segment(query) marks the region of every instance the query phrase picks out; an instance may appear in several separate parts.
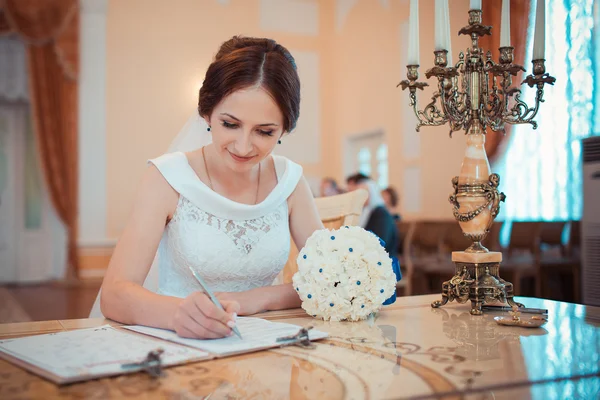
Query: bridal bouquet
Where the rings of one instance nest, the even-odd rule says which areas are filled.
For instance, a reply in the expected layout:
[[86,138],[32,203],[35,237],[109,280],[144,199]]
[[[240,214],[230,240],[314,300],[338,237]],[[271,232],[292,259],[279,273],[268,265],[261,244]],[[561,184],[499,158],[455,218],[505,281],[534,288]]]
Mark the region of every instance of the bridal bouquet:
[[302,301],[302,308],[312,316],[334,321],[346,320],[355,321],[363,319],[380,309],[385,301],[395,294],[396,278],[392,265],[392,261],[376,235],[361,228],[353,226],[332,230],[325,229],[314,232],[297,257],[298,271],[293,277],[293,284]]

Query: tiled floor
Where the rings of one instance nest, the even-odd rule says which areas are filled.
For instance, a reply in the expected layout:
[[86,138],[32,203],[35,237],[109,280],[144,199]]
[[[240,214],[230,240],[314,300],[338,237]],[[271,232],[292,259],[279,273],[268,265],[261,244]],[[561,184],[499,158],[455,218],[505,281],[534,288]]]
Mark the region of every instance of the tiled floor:
[[73,285],[69,285],[58,283],[50,283],[31,285],[8,285],[0,286],[0,323],[36,321],[63,319],[87,318],[101,284],[100,280],[95,281],[87,281]]

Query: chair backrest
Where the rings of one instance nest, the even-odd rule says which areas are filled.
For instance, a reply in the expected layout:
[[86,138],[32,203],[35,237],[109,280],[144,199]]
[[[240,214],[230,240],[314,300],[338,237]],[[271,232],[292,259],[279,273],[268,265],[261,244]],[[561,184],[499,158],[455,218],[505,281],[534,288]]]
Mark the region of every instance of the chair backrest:
[[409,242],[408,240],[410,235],[410,240],[412,240],[412,236],[414,232],[414,227],[416,223],[415,221],[398,220],[400,221],[396,221],[396,226],[398,231],[399,237],[399,241],[398,254],[403,256],[404,252],[405,246],[407,246]]
[[438,254],[443,252],[445,232],[450,225],[450,221],[443,221],[417,221],[416,224],[415,230],[410,243],[410,254],[417,256],[424,254]]
[[501,251],[500,238],[500,233],[502,229],[503,225],[503,221],[494,221],[489,229],[489,233],[483,241],[482,244],[491,251]]
[[324,225],[329,224],[339,224],[338,228],[346,225],[350,226],[358,224],[361,216],[364,205],[368,197],[367,191],[363,189],[359,189],[351,192],[327,197],[316,198],[315,201],[319,214],[320,218]]
[[563,232],[566,225],[566,221],[545,221],[541,223],[540,238],[541,243],[544,243],[550,245],[563,245]]
[[463,251],[467,249],[473,242],[465,236],[458,222],[454,220],[441,222],[443,231],[443,238],[444,250],[447,252],[459,251]]
[[[414,265],[410,256],[411,246],[413,242],[417,224],[417,221],[402,221],[397,223],[398,230],[400,235],[401,241],[400,240],[401,251],[399,251],[401,268],[403,269],[403,276],[405,273],[406,277],[405,282],[409,281],[412,277],[414,270]],[[405,295],[410,295],[410,293],[405,293]]]
[[509,254],[510,254],[515,250],[525,250],[534,255],[538,255],[540,251],[540,242],[541,222],[533,221],[513,221],[511,226],[510,241],[508,246]]
[[541,223],[540,238],[540,243],[543,249],[556,248],[560,248],[561,255],[565,255],[566,248],[566,244],[563,240],[563,234],[567,226],[567,221],[546,221]]
[[567,255],[572,256],[577,255],[580,250],[581,238],[581,221],[577,220],[569,221],[569,233],[567,247]]
[[[322,222],[326,229],[337,229],[343,226],[350,226],[359,224],[361,214],[365,203],[368,197],[367,191],[363,189],[359,189],[348,193],[326,197],[316,198],[315,202]],[[293,275],[297,272],[296,259],[298,255],[298,250],[292,238],[290,254],[287,262],[283,270],[283,274],[282,283],[291,283]]]

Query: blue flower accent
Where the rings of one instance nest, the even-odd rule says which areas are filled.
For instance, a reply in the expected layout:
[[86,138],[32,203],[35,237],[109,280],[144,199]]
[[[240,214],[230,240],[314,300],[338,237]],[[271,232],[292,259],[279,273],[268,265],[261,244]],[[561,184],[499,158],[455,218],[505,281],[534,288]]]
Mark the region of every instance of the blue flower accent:
[[320,267],[319,272],[322,273],[323,271],[322,267],[321,269]]
[[385,247],[386,244],[385,241],[384,242],[381,238],[377,238],[379,239],[379,242],[382,247]]
[[349,252],[353,252],[353,248],[349,248]]
[[[392,257],[392,268],[394,272],[396,280],[396,281],[400,281],[402,279],[402,275],[399,262],[397,258],[396,257]],[[394,303],[396,299],[396,294],[394,291],[389,298],[384,302],[383,301],[383,305],[389,305]]]
[[312,295],[310,294],[309,293],[307,297],[310,299],[312,298]]
[[[380,262],[379,262],[376,264],[380,266],[383,264]],[[306,256],[305,257],[306,259]]]
[[335,240],[335,236],[331,236],[331,240]]
[[396,281],[400,281],[402,278],[402,274],[400,266],[399,261],[396,257],[392,257],[392,268],[394,272],[396,277]]
[[357,281],[357,285],[361,285],[361,281]]
[[307,255],[305,255],[307,254],[303,255],[303,259],[307,259]]
[[330,307],[333,307],[334,305],[334,303],[330,303]]
[[361,309],[362,308],[366,307],[363,305],[365,304],[361,305]]
[[380,293],[384,293],[384,289],[382,289],[381,288]]

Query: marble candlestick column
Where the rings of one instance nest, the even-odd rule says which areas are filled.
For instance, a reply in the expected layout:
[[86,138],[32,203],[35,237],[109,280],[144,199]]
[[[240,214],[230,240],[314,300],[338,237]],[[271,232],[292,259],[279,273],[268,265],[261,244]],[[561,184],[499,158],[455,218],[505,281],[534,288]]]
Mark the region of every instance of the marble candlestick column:
[[485,149],[485,136],[478,120],[474,120],[467,136],[466,142],[467,146],[459,175],[453,181],[455,193],[449,197],[454,206],[454,216],[458,221],[464,234],[474,242],[466,251],[472,253],[484,253],[489,251],[480,244],[486,236],[499,208],[499,202],[504,200],[504,195],[498,192],[499,178],[497,174],[490,174],[490,167]]
[[479,120],[474,118],[467,135],[467,147],[459,175],[453,178],[454,193],[448,198],[454,207],[453,212],[465,236],[472,240],[473,244],[463,251],[452,252],[452,260],[455,265],[455,274],[450,280],[443,283],[442,299],[432,303],[432,307],[439,307],[454,299],[461,304],[471,300],[471,315],[482,315],[482,305],[495,303],[523,306],[514,302],[513,285],[500,278],[500,264],[502,260],[502,252],[491,252],[481,244],[499,211],[499,203],[505,199],[504,194],[498,191],[500,180],[499,174],[490,174],[490,167],[485,149],[485,136]]

